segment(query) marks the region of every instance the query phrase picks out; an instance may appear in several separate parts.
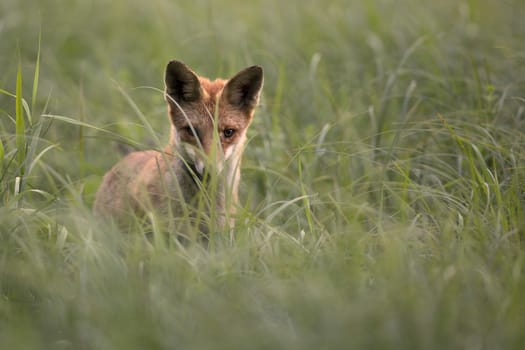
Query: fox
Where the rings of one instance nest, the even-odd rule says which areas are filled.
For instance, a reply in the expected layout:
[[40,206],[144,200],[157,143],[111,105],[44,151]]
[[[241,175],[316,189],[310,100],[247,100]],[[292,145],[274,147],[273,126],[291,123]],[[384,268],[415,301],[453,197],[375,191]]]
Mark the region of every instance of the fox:
[[[129,153],[106,173],[97,192],[93,206],[94,213],[103,217],[112,218],[121,223],[129,220],[130,214],[143,217],[154,211],[174,221],[191,218],[202,234],[207,235],[213,223],[220,228],[232,228],[234,224],[233,217],[239,202],[238,191],[241,174],[240,165],[247,138],[246,133],[254,117],[255,110],[259,103],[264,80],[262,66],[254,65],[242,70],[229,79],[220,78],[213,80],[198,75],[184,63],[173,59],[166,66],[164,76],[164,98],[166,102],[170,129],[169,141],[163,150],[148,150]],[[189,224],[178,226],[178,230],[187,229]],[[215,190],[209,190],[214,185]]]

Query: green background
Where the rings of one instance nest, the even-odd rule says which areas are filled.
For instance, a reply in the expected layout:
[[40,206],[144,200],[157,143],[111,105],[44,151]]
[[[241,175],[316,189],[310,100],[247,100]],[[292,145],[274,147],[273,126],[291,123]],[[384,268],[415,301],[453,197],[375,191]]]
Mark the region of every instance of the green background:
[[[0,348],[5,349],[234,349],[319,349],[323,348],[412,349],[521,349],[525,343],[524,218],[525,162],[525,2],[517,0],[423,1],[408,0],[348,1],[292,1],[44,0],[2,0],[0,7],[0,174]],[[121,231],[91,215],[91,206],[102,175],[129,150],[154,148],[167,141],[168,121],[161,91],[164,66],[171,59],[179,59],[207,78],[228,77],[255,63],[265,68],[265,86],[244,153],[240,211],[235,234],[212,236],[209,248],[195,242],[184,246],[156,235],[147,240],[143,224]],[[17,178],[23,183],[20,193],[15,190]]]

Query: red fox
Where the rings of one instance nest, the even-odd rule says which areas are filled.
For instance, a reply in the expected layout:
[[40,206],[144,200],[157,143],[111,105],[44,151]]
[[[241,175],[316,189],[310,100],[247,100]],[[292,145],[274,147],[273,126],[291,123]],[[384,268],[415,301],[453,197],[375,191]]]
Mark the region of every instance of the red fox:
[[[238,200],[238,189],[240,177],[240,163],[246,140],[246,132],[253,118],[263,84],[263,69],[259,66],[252,66],[241,71],[228,80],[218,79],[213,81],[199,76],[183,63],[178,61],[170,61],[165,70],[165,96],[171,128],[169,142],[162,152],[153,150],[131,153],[113,167],[104,177],[95,199],[94,210],[99,215],[113,217],[121,222],[131,213],[142,217],[153,210],[172,219],[193,217],[201,231],[208,231],[201,222],[207,217],[215,216],[215,222],[222,227],[235,211]],[[204,193],[206,206],[194,199]],[[215,177],[219,179],[215,183],[215,191],[208,189],[214,183],[208,179]]]

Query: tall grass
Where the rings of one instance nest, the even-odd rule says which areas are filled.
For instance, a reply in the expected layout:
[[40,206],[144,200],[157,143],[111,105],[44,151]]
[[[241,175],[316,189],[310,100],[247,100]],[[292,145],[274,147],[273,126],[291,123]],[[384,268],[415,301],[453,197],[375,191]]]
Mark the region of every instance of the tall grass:
[[[525,297],[523,240],[525,236],[524,28],[521,22],[525,9],[521,1],[499,3],[481,0],[465,2],[397,1],[280,1],[225,2],[115,1],[69,2],[17,0],[0,4],[0,110],[0,349],[237,348],[270,349],[369,348],[413,348],[520,349],[525,342]],[[229,76],[247,65],[260,64],[265,68],[264,96],[249,133],[250,139],[243,160],[241,203],[233,233],[212,235],[207,246],[195,240],[182,244],[172,236],[166,236],[162,216],[148,222],[137,217],[123,229],[93,216],[90,208],[103,173],[129,150],[158,148],[167,138],[168,121],[161,92],[163,67],[172,58],[183,60],[205,76]]]

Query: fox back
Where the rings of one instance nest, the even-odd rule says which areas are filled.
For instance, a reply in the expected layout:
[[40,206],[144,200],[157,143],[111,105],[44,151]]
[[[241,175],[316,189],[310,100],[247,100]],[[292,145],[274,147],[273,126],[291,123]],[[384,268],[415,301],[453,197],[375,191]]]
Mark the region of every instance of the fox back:
[[[165,96],[170,124],[170,139],[163,151],[151,150],[131,153],[113,167],[104,177],[95,199],[94,212],[102,216],[111,217],[122,223],[131,214],[141,216],[152,211],[171,218],[192,218],[201,231],[208,231],[202,218],[210,219],[222,227],[234,212],[238,199],[238,189],[240,177],[240,163],[246,140],[246,132],[253,118],[263,84],[263,72],[261,67],[255,66],[244,69],[228,80],[220,79],[211,81],[194,73],[188,66],[178,61],[170,61],[165,70]],[[203,193],[206,204],[201,206],[203,196],[196,200]]]

